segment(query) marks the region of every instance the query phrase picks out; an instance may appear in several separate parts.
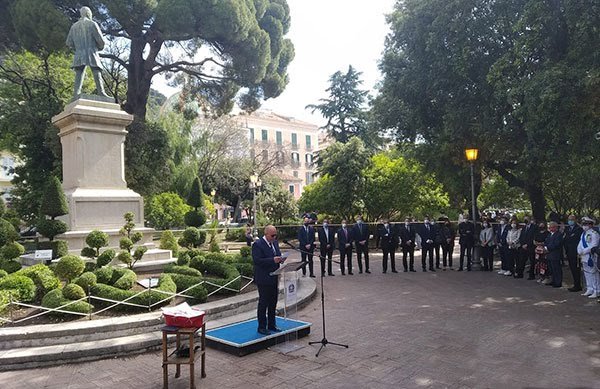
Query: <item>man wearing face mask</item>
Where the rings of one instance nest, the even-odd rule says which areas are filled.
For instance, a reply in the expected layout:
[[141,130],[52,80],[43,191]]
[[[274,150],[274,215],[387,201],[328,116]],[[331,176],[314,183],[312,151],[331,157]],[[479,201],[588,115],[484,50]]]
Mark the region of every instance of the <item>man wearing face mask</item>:
[[458,271],[463,271],[464,261],[466,254],[467,262],[467,271],[471,271],[472,255],[474,244],[474,224],[470,220],[470,218],[468,218],[459,224],[458,230],[459,234],[460,256],[460,262]]
[[[314,228],[310,225],[311,219],[305,216],[303,226],[298,229],[298,236],[299,246],[301,253],[302,262],[308,263],[309,273],[310,277],[315,277],[313,269],[313,252],[315,245],[315,237]],[[303,276],[306,276],[306,266],[302,267]]]
[[443,240],[442,244],[443,270],[446,270],[446,267],[449,266],[450,270],[454,270],[453,267],[453,255],[455,239],[456,233],[454,228],[448,218],[446,218],[443,225],[442,224],[441,233]]
[[381,248],[383,252],[383,260],[382,264],[383,268],[383,274],[387,273],[388,263],[388,256],[391,263],[391,270],[393,273],[397,273],[395,261],[395,251],[394,247],[396,238],[394,230],[387,219],[384,219],[381,226],[379,227],[378,234],[380,238],[380,242]]
[[535,252],[534,237],[537,230],[537,226],[533,217],[527,216],[524,219],[525,225],[522,230],[520,241],[519,263],[517,267],[517,274],[523,275],[525,266],[528,261],[530,265],[529,269],[528,280],[535,280]]
[[[400,227],[399,232],[399,238],[401,243],[402,253],[402,257],[404,272],[410,271],[411,272],[415,272],[414,267],[414,256],[416,233],[414,226],[411,225],[411,218],[406,218],[404,224]],[[410,267],[408,265],[407,260],[407,256],[409,257]]]
[[357,217],[357,221],[353,229],[353,239],[356,243],[356,247],[357,259],[359,269],[359,273],[363,273],[363,269],[362,258],[364,254],[365,268],[365,273],[371,273],[369,269],[369,252],[368,243],[370,234],[368,226],[363,222],[361,214]]
[[332,269],[332,258],[334,247],[334,231],[331,230],[329,226],[329,222],[326,218],[323,222],[322,227],[318,231],[318,235],[320,247],[320,255],[321,275],[325,277],[325,262],[327,262],[327,272],[329,276],[334,276]]
[[346,220],[341,220],[341,227],[337,231],[338,244],[338,248],[340,252],[340,270],[342,275],[345,275],[345,261],[347,261],[348,274],[353,276],[352,267],[352,251],[353,239],[352,234],[350,230],[347,225]]
[[434,251],[434,241],[436,234],[436,226],[430,222],[430,218],[426,216],[419,232],[421,239],[422,248],[421,253],[422,268],[423,272],[427,272],[427,257],[429,257],[429,271],[435,272],[433,259]]
[[575,215],[569,215],[567,224],[564,231],[564,246],[570,270],[572,274],[574,283],[573,287],[567,289],[571,292],[577,292],[582,290],[581,283],[581,270],[579,266],[578,253],[578,246],[581,240],[581,236],[583,233],[582,227],[577,224]]
[[547,253],[546,257],[551,271],[552,283],[547,284],[559,289],[562,285],[562,253],[563,235],[558,230],[558,223],[554,222],[550,222],[549,225],[550,234],[546,239],[544,243],[544,248]]
[[502,217],[496,232],[496,243],[497,243],[501,260],[501,269],[497,274],[503,275],[507,275],[508,269],[508,263],[507,259],[508,255],[508,245],[506,240],[508,233],[509,228],[506,224],[507,220],[506,217]]
[[585,217],[582,218],[583,232],[580,238],[577,249],[578,253],[581,258],[581,262],[586,282],[586,292],[582,295],[592,298],[600,297],[600,272],[598,268],[598,257],[597,252],[600,241],[600,235],[592,228],[594,223],[592,219]]

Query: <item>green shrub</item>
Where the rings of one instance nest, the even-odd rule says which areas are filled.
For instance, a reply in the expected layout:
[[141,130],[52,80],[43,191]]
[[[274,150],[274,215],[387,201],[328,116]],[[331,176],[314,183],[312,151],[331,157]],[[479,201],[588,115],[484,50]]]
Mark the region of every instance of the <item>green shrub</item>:
[[152,197],[146,204],[145,211],[145,217],[152,227],[161,230],[167,230],[176,227],[180,227],[184,225],[184,220],[185,214],[191,209],[178,194],[168,192],[166,193],[162,193]]
[[121,251],[117,256],[117,260],[127,265],[127,266],[131,266],[133,262],[133,258],[130,252],[128,251]]
[[[92,294],[99,297],[120,301],[127,299],[138,293],[137,291],[119,289],[109,285],[98,283],[91,288]],[[167,300],[160,305],[168,304],[172,298],[166,298],[169,296],[151,289],[150,291],[146,291],[127,301],[135,304],[139,304],[147,307],[165,299]],[[176,293],[177,287],[172,278],[166,274],[162,274],[159,279],[158,285],[156,289],[167,292]],[[125,311],[138,311],[145,308],[134,307],[125,305],[121,305],[115,308],[116,310]],[[98,304],[107,305],[102,303]]]
[[126,269],[125,268],[126,271],[122,276],[113,283],[113,286],[120,289],[127,290],[131,289],[135,284],[137,280],[137,278],[136,274],[132,270]]
[[227,230],[225,238],[228,241],[244,242],[246,240],[245,235],[245,229],[244,227],[241,227],[237,228],[231,228]]
[[78,276],[85,270],[85,264],[83,260],[78,256],[74,255],[66,255],[59,260],[56,267],[55,272],[60,279],[69,281]]
[[206,220],[206,216],[203,210],[201,209],[199,210],[191,210],[185,213],[184,219],[185,225],[189,226],[190,227],[200,227],[205,224]]
[[95,258],[96,254],[96,250],[94,248],[90,247],[85,247],[81,250],[80,255],[83,257],[91,258]]
[[202,231],[195,227],[189,227],[184,230],[183,235],[179,242],[183,246],[188,248],[192,247],[194,248],[198,247],[204,243],[206,239],[206,232]]
[[251,247],[247,246],[244,246],[239,249],[241,257],[251,257]]
[[25,253],[25,249],[20,243],[16,242],[8,242],[7,244],[3,246],[0,253],[3,258],[8,259],[14,259],[19,257]]
[[132,250],[134,244],[132,240],[128,237],[124,237],[120,239],[119,243],[119,247],[121,250],[125,250],[130,251]]
[[0,246],[3,246],[10,242],[11,242],[19,238],[19,234],[15,228],[11,223],[4,219],[0,219]]
[[60,258],[68,254],[68,245],[67,241],[63,240],[54,240],[52,241],[38,242],[38,250],[52,250],[53,253],[52,256],[53,259]]
[[35,284],[33,280],[23,275],[12,274],[7,276],[0,279],[0,290],[13,290],[17,291],[17,299],[22,302],[28,302],[33,300],[35,296],[36,292],[36,288]]
[[242,276],[249,277],[253,277],[254,275],[254,267],[252,264],[246,263],[234,263],[233,265],[238,271]]
[[92,272],[85,272],[73,280],[73,282],[83,288],[83,290],[87,292],[91,286],[95,285],[97,283],[97,279],[96,275]]
[[202,276],[201,272],[197,269],[186,266],[180,266],[172,264],[170,264],[164,267],[164,273],[173,273],[187,275],[191,276],[200,277]]
[[109,245],[109,237],[106,233],[99,230],[92,230],[86,238],[86,243],[90,248],[94,249],[95,253],[94,257],[98,256],[101,253],[99,252],[100,248],[105,247]]
[[232,263],[236,261],[239,256],[236,254],[223,253],[207,252],[208,253],[204,253],[204,255],[206,259],[218,261],[228,263]]
[[116,255],[116,254],[115,250],[111,249],[107,249],[97,257],[96,264],[98,268],[100,268],[109,264],[113,260]]
[[119,279],[126,274],[128,269],[127,268],[119,267],[113,267],[112,270],[112,276],[110,280],[107,284],[112,285]]
[[[231,264],[216,260],[208,259],[208,258],[200,263],[198,270],[200,270],[204,276],[205,280],[221,286],[227,284],[227,287],[239,291],[241,284],[241,279],[231,282],[234,279],[240,276],[239,271]],[[218,288],[211,285],[205,285],[209,293],[213,291]],[[229,294],[233,292],[222,289],[217,293],[224,294]],[[209,277],[214,276],[216,277]]]
[[112,277],[114,268],[109,266],[106,266],[95,270],[94,273],[95,274],[97,279],[97,283],[108,284],[110,284]]
[[6,277],[9,274],[4,270],[0,269],[0,278]]
[[166,230],[162,232],[159,247],[165,250],[171,250],[172,254],[172,257],[177,257],[179,250],[179,246],[175,237],[171,230]]
[[[71,302],[72,300],[67,299],[63,294],[63,290],[59,289],[54,289],[46,294],[43,298],[41,304],[43,307],[52,308],[58,308],[62,306]],[[94,307],[88,303],[84,301],[78,301],[71,304],[65,307],[61,308],[62,311],[67,311],[81,313],[90,313]],[[51,315],[64,315],[60,312],[52,312]]]
[[148,249],[148,247],[144,246],[138,246],[134,251],[133,255],[134,263],[140,260],[147,251]]
[[51,290],[59,288],[61,284],[59,279],[49,267],[43,264],[36,264],[36,265],[24,268],[18,271],[16,274],[25,276],[31,279],[35,283],[36,287],[36,296],[40,297],[44,295]]
[[15,292],[11,290],[0,290],[0,314],[4,313],[8,308],[8,304],[12,301],[14,301],[15,297],[11,298],[11,294],[14,296]]
[[96,269],[96,265],[94,262],[86,261],[85,263],[84,272],[92,272]]
[[79,285],[74,283],[71,283],[66,285],[63,289],[63,296],[68,299],[71,300],[78,300],[82,298],[86,297],[86,293],[83,288]]
[[53,240],[55,236],[65,233],[67,231],[67,227],[66,223],[60,220],[54,219],[44,219],[39,220],[37,224],[38,232],[42,235],[47,238],[51,241]]
[[202,269],[202,262],[204,261],[205,257],[200,255],[196,255],[190,259],[189,267],[199,270]]
[[183,294],[193,297],[194,302],[205,302],[207,299],[207,292],[206,288],[204,284],[196,286],[194,286],[202,281],[202,277],[180,274],[168,273],[175,283],[177,287],[177,292],[179,293],[185,291]]
[[188,266],[190,262],[190,258],[187,250],[183,252],[180,252],[177,258],[177,265],[182,266]]
[[41,213],[54,218],[59,216],[66,215],[69,211],[66,198],[60,181],[56,176],[51,176],[48,182],[43,196],[41,200]]
[[190,191],[187,198],[187,204],[196,210],[203,205],[202,194],[203,194],[202,187],[199,177],[196,177],[193,182],[191,186]]
[[212,240],[209,246],[209,251],[213,253],[219,253],[221,252],[220,247],[217,241],[216,240]]
[[18,261],[10,259],[0,259],[0,269],[5,271],[9,274],[16,272],[21,269],[22,265]]

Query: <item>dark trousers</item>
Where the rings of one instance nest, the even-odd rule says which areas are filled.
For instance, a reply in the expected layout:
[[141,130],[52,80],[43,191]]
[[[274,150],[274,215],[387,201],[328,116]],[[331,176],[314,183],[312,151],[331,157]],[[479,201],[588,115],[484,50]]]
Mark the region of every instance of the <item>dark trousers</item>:
[[549,267],[551,270],[552,281],[552,285],[558,287],[562,286],[562,263],[561,259],[556,259],[558,260],[548,260]]
[[350,273],[352,273],[352,246],[351,246],[340,249],[340,265],[341,275],[345,274],[345,263],[347,260],[347,266],[349,274]]
[[507,260],[507,270],[513,273],[515,273],[515,264],[519,257],[519,249],[508,249]]
[[440,252],[441,244],[436,244],[434,245],[435,259],[435,264],[436,268],[440,269]]
[[423,245],[422,248],[422,269],[426,271],[426,260],[428,256],[429,258],[429,269],[432,270],[433,268],[433,261],[434,249],[433,245]]
[[257,285],[259,296],[257,312],[258,328],[260,329],[275,328],[276,324],[275,315],[278,296],[278,284],[273,285]]
[[499,251],[501,262],[501,270],[505,270],[503,271],[509,270],[508,263],[508,248],[504,246],[500,246],[502,247],[499,247]]
[[525,263],[528,261],[530,266],[528,272],[529,278],[534,278],[535,276],[535,252],[532,248],[531,250],[527,250],[522,253],[522,255],[526,256]]
[[482,254],[484,269],[485,270],[491,271],[493,268],[493,256],[494,246],[482,246]]
[[568,261],[569,267],[573,277],[574,285],[573,287],[576,289],[581,289],[581,270],[579,266],[580,262],[578,259],[577,255],[568,255]]
[[365,270],[369,271],[369,255],[368,242],[364,242],[366,243],[363,245],[359,244],[361,243],[356,243],[357,263],[358,261],[359,272],[363,271],[362,261],[362,257],[364,254]]
[[382,247],[383,255],[383,272],[387,272],[388,264],[388,256],[389,258],[391,263],[391,267],[392,271],[396,272],[395,253],[395,249],[390,247]]
[[524,275],[524,272],[527,261],[529,257],[528,251],[521,248],[518,253],[516,259],[516,275],[520,277]]
[[[403,247],[402,250],[403,255],[402,258],[403,266],[405,271],[409,270],[407,269],[414,270],[414,248],[410,247],[412,248]],[[407,255],[409,257],[410,265],[410,267],[408,267],[407,259]]]
[[467,269],[469,270],[471,269],[472,257],[473,245],[471,244],[460,244],[460,259],[459,268],[463,270],[465,255],[467,259]]
[[[306,252],[302,252],[301,255],[302,262],[307,263],[308,263],[309,273],[312,277],[314,275],[313,268],[313,252],[311,248],[311,250],[307,250],[304,248],[300,248],[304,251],[308,251]],[[304,275],[306,275],[306,267],[305,265],[302,269],[303,276]]]
[[450,244],[446,243],[447,244],[442,244],[442,248],[443,264],[444,267],[448,266],[451,267],[453,266],[453,255],[454,245],[455,244],[451,243]]
[[320,258],[321,274],[324,275],[325,273],[325,262],[327,262],[327,271],[329,275],[333,275],[332,266],[332,262],[333,248],[328,249],[330,250],[324,249],[322,248],[320,251]]

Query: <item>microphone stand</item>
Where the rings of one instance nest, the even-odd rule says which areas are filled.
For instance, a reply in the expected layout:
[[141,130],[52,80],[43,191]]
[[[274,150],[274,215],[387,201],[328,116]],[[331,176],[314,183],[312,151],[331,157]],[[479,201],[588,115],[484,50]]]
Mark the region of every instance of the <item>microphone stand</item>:
[[[309,345],[317,344],[321,344],[320,348],[316,354],[316,357],[318,357],[323,348],[327,346],[328,344],[345,348],[349,348],[349,345],[339,343],[331,342],[327,339],[326,334],[326,328],[325,305],[324,280],[323,274],[322,273],[320,278],[321,292],[321,300],[322,320],[323,338],[319,341],[310,341]],[[296,247],[287,241],[285,240],[282,242],[287,245],[294,250],[300,252],[300,253],[311,254],[313,253],[307,252]],[[319,257],[320,261],[327,260],[327,258],[325,258],[319,253]]]

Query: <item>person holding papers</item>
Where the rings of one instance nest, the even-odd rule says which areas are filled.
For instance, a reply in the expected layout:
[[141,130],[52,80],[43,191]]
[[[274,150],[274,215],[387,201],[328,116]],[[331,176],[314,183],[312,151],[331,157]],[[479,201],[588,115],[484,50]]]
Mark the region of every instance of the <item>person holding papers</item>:
[[278,269],[285,259],[282,255],[277,240],[277,231],[274,226],[269,225],[265,227],[263,237],[254,242],[252,246],[252,255],[254,266],[254,280],[258,290],[259,298],[257,310],[258,332],[263,335],[268,335],[272,332],[277,332],[282,331],[276,325],[275,315],[278,296],[278,276],[270,274]]

